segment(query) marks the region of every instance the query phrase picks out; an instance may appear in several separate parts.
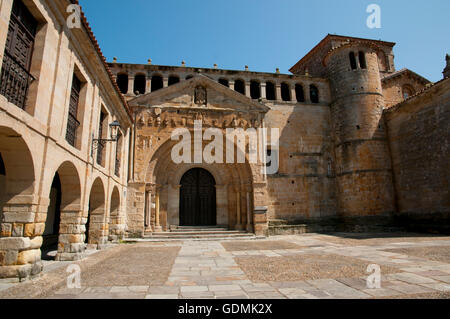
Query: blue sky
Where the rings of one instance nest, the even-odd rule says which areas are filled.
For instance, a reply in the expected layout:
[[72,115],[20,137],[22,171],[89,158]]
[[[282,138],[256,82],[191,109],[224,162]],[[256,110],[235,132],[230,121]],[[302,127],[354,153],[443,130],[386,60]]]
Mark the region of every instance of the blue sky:
[[[394,50],[397,69],[406,67],[434,81],[440,80],[445,63],[445,53],[450,53],[450,1],[446,0],[317,0],[313,1],[299,0],[100,0],[79,0],[108,61],[116,56],[119,62],[130,63],[146,63],[148,58],[152,58],[154,64],[179,66],[184,59],[189,67],[212,67],[215,62],[223,69],[243,70],[247,64],[251,71],[274,72],[277,66],[283,74],[329,33],[397,42]],[[369,15],[366,11],[367,6],[374,3],[381,7],[382,29],[369,29],[366,25],[366,20]]]

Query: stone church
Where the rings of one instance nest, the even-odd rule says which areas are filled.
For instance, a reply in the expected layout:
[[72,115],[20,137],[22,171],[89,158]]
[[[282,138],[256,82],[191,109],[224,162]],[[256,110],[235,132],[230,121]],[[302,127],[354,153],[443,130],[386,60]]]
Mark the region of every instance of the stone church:
[[[213,227],[255,236],[325,231],[360,231],[397,229],[448,232],[450,208],[449,180],[450,90],[450,59],[447,54],[443,80],[433,83],[409,69],[396,70],[394,60],[395,43],[329,34],[290,68],[290,74],[254,72],[247,66],[242,70],[190,67],[183,61],[180,66],[154,65],[150,58],[146,64],[107,62],[83,13],[79,27],[67,27],[71,14],[67,6],[79,4],[77,0],[0,0],[0,278],[27,278],[41,273],[43,252],[56,245],[56,260],[69,261],[83,259],[86,247],[98,249],[124,238],[156,237],[184,227]],[[189,152],[187,161],[174,161],[174,149],[181,146],[183,150],[197,147],[227,161],[210,161]],[[257,138],[232,136],[226,134],[233,130],[241,132],[258,132]],[[181,131],[191,139],[174,139],[174,134]],[[220,140],[221,147],[211,148],[211,142]]]

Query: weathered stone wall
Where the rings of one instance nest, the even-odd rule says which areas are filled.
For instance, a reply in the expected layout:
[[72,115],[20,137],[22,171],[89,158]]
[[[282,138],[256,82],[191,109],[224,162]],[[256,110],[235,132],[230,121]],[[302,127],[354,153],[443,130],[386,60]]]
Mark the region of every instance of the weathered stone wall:
[[269,219],[280,219],[292,222],[315,218],[324,217],[335,214],[335,196],[334,155],[331,138],[330,117],[330,109],[325,99],[324,104],[286,104],[274,103],[265,118],[267,127],[280,128],[279,171],[274,175],[268,175],[269,213]]
[[388,129],[390,147],[394,171],[395,183],[399,221],[422,230],[439,229],[449,232],[450,204],[450,163],[449,159],[450,149],[450,80],[447,79],[437,84],[420,95],[404,102],[386,111],[385,116]]
[[[85,247],[86,225],[89,215],[89,203],[93,196],[103,199],[98,206],[101,210],[91,219],[93,226],[90,230],[89,242],[99,247],[107,242],[109,235],[109,222],[113,225],[111,235],[116,238],[124,235],[124,193],[126,189],[128,144],[131,122],[120,96],[115,90],[98,52],[93,48],[91,39],[85,29],[67,29],[66,22],[68,1],[57,1],[34,0],[24,2],[39,23],[32,59],[30,72],[35,78],[28,91],[26,105],[24,110],[9,102],[6,97],[0,95],[0,153],[4,161],[6,174],[1,180],[0,209],[0,278],[24,278],[37,274],[42,270],[41,249],[50,200],[49,196],[54,177],[57,172],[61,181],[60,229],[57,260],[76,260],[82,258]],[[118,152],[121,156],[120,176],[115,175],[115,145],[109,142],[105,149],[103,166],[96,164],[95,155],[91,158],[92,132],[97,132],[101,106],[108,114],[108,123],[116,119],[121,123],[123,136],[122,147]],[[75,148],[65,140],[72,78],[74,73],[83,81],[83,87],[80,94],[78,118],[80,123]],[[0,53],[3,58],[13,0],[1,0],[0,5]],[[95,180],[98,186],[99,193],[91,191]],[[113,193],[115,205],[111,205]]]
[[[331,105],[331,115],[333,126],[333,136],[336,156],[338,204],[338,216],[350,217],[378,215],[390,215],[395,211],[392,178],[392,172],[386,135],[382,119],[384,106],[377,51],[370,46],[353,43],[344,46],[330,53],[326,61],[330,76],[331,90],[334,100]],[[349,54],[353,51],[357,57],[359,51],[364,52],[367,68],[362,68],[359,64],[355,71],[351,69]]]

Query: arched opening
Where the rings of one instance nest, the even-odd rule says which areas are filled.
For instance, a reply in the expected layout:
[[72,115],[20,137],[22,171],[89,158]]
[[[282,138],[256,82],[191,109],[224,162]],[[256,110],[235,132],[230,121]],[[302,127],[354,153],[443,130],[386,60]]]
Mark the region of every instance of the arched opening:
[[61,208],[62,194],[61,183],[60,178],[58,173],[56,173],[52,183],[49,197],[50,201],[47,212],[47,215],[45,225],[45,229],[43,234],[42,255],[42,260],[53,260],[56,254],[51,254],[57,251],[58,238],[59,234],[61,217]]
[[314,85],[311,85],[310,88],[310,99],[312,103],[319,103],[319,92],[318,88]]
[[245,83],[243,80],[239,80],[239,79],[235,81],[235,91],[244,95],[246,94]]
[[258,99],[261,97],[261,93],[260,84],[258,81],[252,80],[250,83],[250,90],[251,98],[254,99]]
[[406,85],[404,86],[403,86],[402,90],[402,94],[404,99],[407,99],[415,94],[414,90],[410,85]]
[[110,204],[110,208],[109,231],[109,240],[112,241],[116,241],[123,237],[123,230],[121,229],[120,222],[120,196],[119,191],[117,187],[114,187],[114,189],[111,196]]
[[223,85],[227,87],[229,87],[229,81],[226,79],[222,78],[218,80],[218,83]]
[[295,86],[296,96],[297,102],[303,102],[305,101],[304,92],[303,86],[300,84],[296,84]]
[[101,179],[97,178],[94,182],[92,186],[89,199],[88,220],[86,226],[86,232],[85,243],[97,245],[104,244],[107,242],[107,235],[108,233],[106,227],[105,194],[103,183]]
[[365,53],[361,51],[359,51],[359,58],[360,68],[362,69],[366,69],[367,67],[365,55]]
[[193,75],[188,75],[188,77],[187,75],[185,79],[188,80],[192,79],[193,77]]
[[163,80],[162,76],[158,75],[154,75],[152,78],[151,87],[151,92],[153,92],[163,88]]
[[357,67],[356,59],[355,54],[354,52],[350,52],[349,55],[350,63],[352,71],[353,69],[354,71]]
[[[50,199],[50,204],[48,210],[46,223],[55,225],[56,221],[52,223],[49,218],[52,214],[53,207],[55,210],[55,218],[59,209],[60,215],[60,225],[58,230],[59,234],[58,243],[58,260],[68,260],[68,255],[75,255],[84,251],[84,246],[81,246],[83,233],[82,224],[82,219],[83,213],[81,207],[81,185],[79,175],[77,170],[73,163],[69,162],[64,162],[56,171],[47,193]],[[51,198],[55,192],[60,192],[60,201],[58,201],[58,196]],[[48,247],[45,252],[45,256],[54,257],[48,253],[51,251]],[[74,242],[71,238],[80,237],[79,241]],[[55,234],[55,229],[52,230]]]
[[[23,203],[23,199],[19,199],[19,202],[15,202],[14,198],[19,195],[32,195],[34,191],[34,185],[35,179],[34,170],[34,166],[30,150],[20,134],[10,128],[4,127],[0,127],[0,215],[2,215],[5,206],[9,204],[14,205],[20,204],[24,210],[28,204],[31,208],[32,204]],[[3,224],[3,217],[0,221]]]
[[134,86],[133,93],[137,94],[145,94],[146,84],[146,76],[143,74],[139,74],[135,76],[134,82]]
[[216,183],[214,177],[207,170],[199,168],[195,168],[186,172],[181,179],[180,200],[180,226],[212,226],[217,224],[216,203]]
[[266,99],[269,100],[276,100],[276,96],[275,87],[274,83],[270,82],[267,82],[266,85]]
[[116,81],[121,93],[123,94],[127,94],[128,90],[128,75],[126,74],[118,74],[117,77]]
[[283,101],[291,101],[291,95],[290,88],[289,84],[285,83],[281,83],[281,96]]
[[170,86],[176,84],[180,82],[180,78],[177,76],[170,76],[168,80],[168,86]]

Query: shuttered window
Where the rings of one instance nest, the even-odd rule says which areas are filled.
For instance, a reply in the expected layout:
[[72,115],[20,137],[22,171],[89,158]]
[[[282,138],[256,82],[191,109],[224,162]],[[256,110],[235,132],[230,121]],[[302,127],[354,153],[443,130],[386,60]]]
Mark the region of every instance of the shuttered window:
[[13,4],[12,12],[6,40],[5,51],[0,79],[0,94],[4,95],[10,102],[23,109],[25,108],[26,99],[30,82],[32,78],[30,71],[32,57],[36,32],[37,32],[37,21],[21,1],[15,0]]
[[68,120],[66,132],[66,139],[70,145],[75,147],[76,145],[77,131],[80,124],[78,120],[78,109],[80,96],[81,86],[81,82],[76,75],[73,75],[73,78],[70,98],[69,109]]

